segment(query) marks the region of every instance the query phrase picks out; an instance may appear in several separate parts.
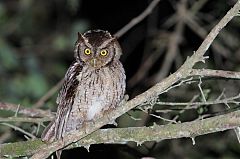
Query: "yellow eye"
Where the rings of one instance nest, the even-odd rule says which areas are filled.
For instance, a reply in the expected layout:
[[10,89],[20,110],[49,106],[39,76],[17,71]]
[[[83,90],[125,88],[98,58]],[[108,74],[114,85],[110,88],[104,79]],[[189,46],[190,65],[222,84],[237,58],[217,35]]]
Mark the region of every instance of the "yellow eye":
[[91,50],[87,48],[87,49],[84,50],[84,52],[86,55],[90,55],[91,54]]
[[103,56],[106,56],[108,53],[108,51],[106,50],[101,50],[100,54]]

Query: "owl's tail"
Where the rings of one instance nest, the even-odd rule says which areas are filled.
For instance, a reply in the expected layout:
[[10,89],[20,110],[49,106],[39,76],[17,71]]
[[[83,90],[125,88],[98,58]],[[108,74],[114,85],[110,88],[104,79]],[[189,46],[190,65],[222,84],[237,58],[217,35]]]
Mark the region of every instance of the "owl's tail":
[[[42,141],[47,142],[53,142],[55,139],[55,120],[53,120],[44,130],[41,136]],[[56,153],[57,159],[60,159],[61,158],[62,150],[60,150],[56,151]]]
[[57,159],[60,159],[61,158],[62,150],[60,150],[56,151],[56,153]]
[[51,122],[44,130],[41,136],[42,141],[47,142],[53,142],[55,139],[55,120],[51,121]]

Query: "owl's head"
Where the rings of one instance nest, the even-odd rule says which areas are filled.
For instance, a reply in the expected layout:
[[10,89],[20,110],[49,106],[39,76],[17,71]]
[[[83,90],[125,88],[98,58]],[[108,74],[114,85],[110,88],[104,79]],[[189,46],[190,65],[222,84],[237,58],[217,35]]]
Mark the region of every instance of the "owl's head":
[[122,52],[119,44],[116,39],[109,32],[101,30],[90,30],[83,34],[78,33],[78,39],[75,46],[75,57],[77,61],[85,63],[87,65],[97,69],[106,66],[115,60],[119,60],[120,57]]

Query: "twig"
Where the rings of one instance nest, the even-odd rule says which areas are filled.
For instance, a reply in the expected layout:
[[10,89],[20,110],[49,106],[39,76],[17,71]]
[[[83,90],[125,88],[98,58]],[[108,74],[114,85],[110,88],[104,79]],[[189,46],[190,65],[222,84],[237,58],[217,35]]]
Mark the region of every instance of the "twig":
[[[54,116],[50,111],[46,111],[39,109],[30,108],[26,108],[22,106],[20,108],[20,104],[17,105],[8,103],[4,103],[0,102],[0,110],[5,110],[15,112],[14,116],[13,117],[1,118],[0,116],[0,122],[27,122],[38,123],[36,124],[42,123],[42,122],[51,120]],[[4,134],[5,138],[1,138],[1,141],[5,141],[3,140],[8,138],[5,137],[9,136],[10,133],[6,134]],[[20,115],[18,114],[22,114],[24,115],[29,117],[16,117]],[[32,118],[34,117],[43,117],[41,118]],[[16,123],[16,125],[19,125],[21,123]],[[10,132],[8,131],[6,130],[6,132]]]
[[198,85],[199,91],[200,89],[201,96],[204,102],[206,102],[206,99],[201,86],[202,82],[201,77],[199,77],[199,81]]
[[18,131],[32,138],[33,139],[37,138],[35,137],[37,136],[32,135],[34,134],[29,133],[26,131],[18,127],[8,123],[0,123],[0,124],[13,128],[13,129]]
[[[179,110],[179,113],[172,119],[176,121],[180,116],[180,114],[183,114],[186,110],[186,108],[188,108],[192,105],[188,104],[187,104],[184,109],[183,108],[180,112]],[[191,99],[190,103],[194,102],[199,96],[200,95],[196,95]],[[156,110],[156,112],[157,112],[157,111]]]
[[13,117],[1,118],[0,116],[0,122],[23,122],[36,123],[40,123],[48,121],[51,121],[53,118],[44,117],[40,118],[22,117]]
[[41,107],[50,97],[56,93],[56,92],[61,86],[64,80],[63,79],[61,80],[54,86],[43,96],[31,107],[37,108]]
[[149,5],[141,14],[134,18],[127,24],[117,32],[113,35],[118,38],[120,37],[128,31],[134,26],[140,22],[149,15],[152,11],[157,5],[160,1],[161,0],[153,0]]
[[199,10],[203,8],[203,6],[209,1],[207,0],[199,0],[198,2],[197,0],[191,8],[190,11],[192,14],[193,15],[195,15]]
[[192,69],[191,73],[189,74],[192,76],[210,77],[217,77],[231,79],[240,79],[240,72],[229,71],[219,70],[203,69]]
[[218,96],[216,100],[222,100],[220,99],[224,96],[225,98],[225,89],[223,89],[223,90],[219,96]]
[[14,116],[17,117],[19,111],[20,105],[19,103],[18,106]]
[[136,118],[127,112],[128,117],[133,120],[138,121],[143,120],[140,118]]
[[[185,21],[186,25],[188,25],[192,30],[193,31],[202,38],[204,39],[207,34],[207,31],[202,27],[198,23],[194,18],[197,18],[195,17],[197,16],[193,17],[194,16],[192,12],[189,12],[186,17]],[[212,48],[217,52],[223,56],[227,58],[229,58],[230,53],[231,54],[230,50],[225,47],[222,46],[219,42],[220,41],[216,41],[212,44]]]
[[159,116],[161,115],[150,114],[149,115],[162,120],[165,121],[172,123],[178,123],[174,120],[169,119]]
[[193,78],[191,76],[189,79],[185,79],[180,81],[180,82],[176,84],[171,86],[162,92],[161,91],[161,95],[163,93],[165,93],[172,89],[180,86],[185,83],[186,83],[190,84],[187,82],[191,82]]
[[[199,106],[206,105],[211,105],[222,104],[229,103],[240,104],[240,101],[236,101],[236,99],[240,99],[240,94],[237,94],[239,95],[233,97],[222,99],[221,100],[217,99],[215,101],[193,102],[181,102],[183,103],[175,102],[159,102],[161,101],[156,102],[156,104],[161,105],[177,106],[185,106],[187,105],[192,106],[184,109],[189,109],[198,108]],[[197,106],[194,106],[195,105]]]
[[178,6],[177,7],[177,15],[179,15],[177,20],[177,24],[176,25],[175,30],[171,35],[169,39],[167,51],[161,67],[156,75],[157,76],[154,76],[152,81],[155,83],[159,81],[168,75],[169,71],[174,60],[177,55],[179,47],[179,44],[180,46],[182,39],[181,41],[182,34],[184,30],[184,26],[185,26],[183,19],[185,17],[187,1],[186,0],[182,0]]
[[[233,112],[201,120],[197,120],[189,122],[173,124],[165,125],[154,125],[150,127],[136,127],[122,128],[104,129],[100,129],[93,133],[85,137],[76,143],[71,145],[67,148],[81,147],[82,146],[86,147],[92,144],[109,143],[125,143],[129,141],[133,141],[138,143],[142,143],[146,141],[158,141],[166,139],[170,139],[188,137],[193,138],[197,136],[216,132],[225,130],[232,129],[240,125],[240,111],[235,111],[237,112]],[[0,156],[4,156],[6,155],[14,157],[27,156],[31,155],[36,152],[43,147],[48,146],[40,140],[38,139],[36,140],[21,142],[2,144],[0,148]]]
[[19,105],[12,104],[10,103],[6,103],[0,102],[0,110],[5,110],[14,112],[18,112],[18,114],[23,114],[27,116],[34,117],[53,117],[53,114],[49,111],[45,111],[40,109],[34,108],[28,108],[21,106],[23,107],[19,107]]
[[[139,109],[143,112],[145,113],[150,115],[151,116],[153,116],[154,117],[162,120],[165,121],[172,123],[178,123],[174,120],[169,119],[159,116],[161,115],[156,115],[151,113],[149,114],[148,112],[147,108],[148,109],[147,107],[142,108],[140,107],[137,108]],[[153,106],[152,104],[151,108]],[[154,104],[156,103],[155,101]]]
[[[149,72],[149,71],[151,68],[163,53],[165,46],[160,46],[162,47],[158,47],[156,50],[146,57],[144,59],[140,67],[136,73],[128,80],[128,87],[132,88],[133,87],[139,83]],[[164,45],[163,43],[162,45]]]

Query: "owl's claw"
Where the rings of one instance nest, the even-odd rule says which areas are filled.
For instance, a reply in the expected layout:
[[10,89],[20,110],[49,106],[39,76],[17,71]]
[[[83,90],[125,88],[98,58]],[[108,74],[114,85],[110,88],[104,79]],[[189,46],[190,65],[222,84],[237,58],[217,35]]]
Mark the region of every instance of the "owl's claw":
[[108,123],[108,124],[116,126],[118,125],[116,121],[114,120]]
[[129,98],[129,95],[125,94],[122,100],[119,105],[121,105],[119,106],[125,105]]

